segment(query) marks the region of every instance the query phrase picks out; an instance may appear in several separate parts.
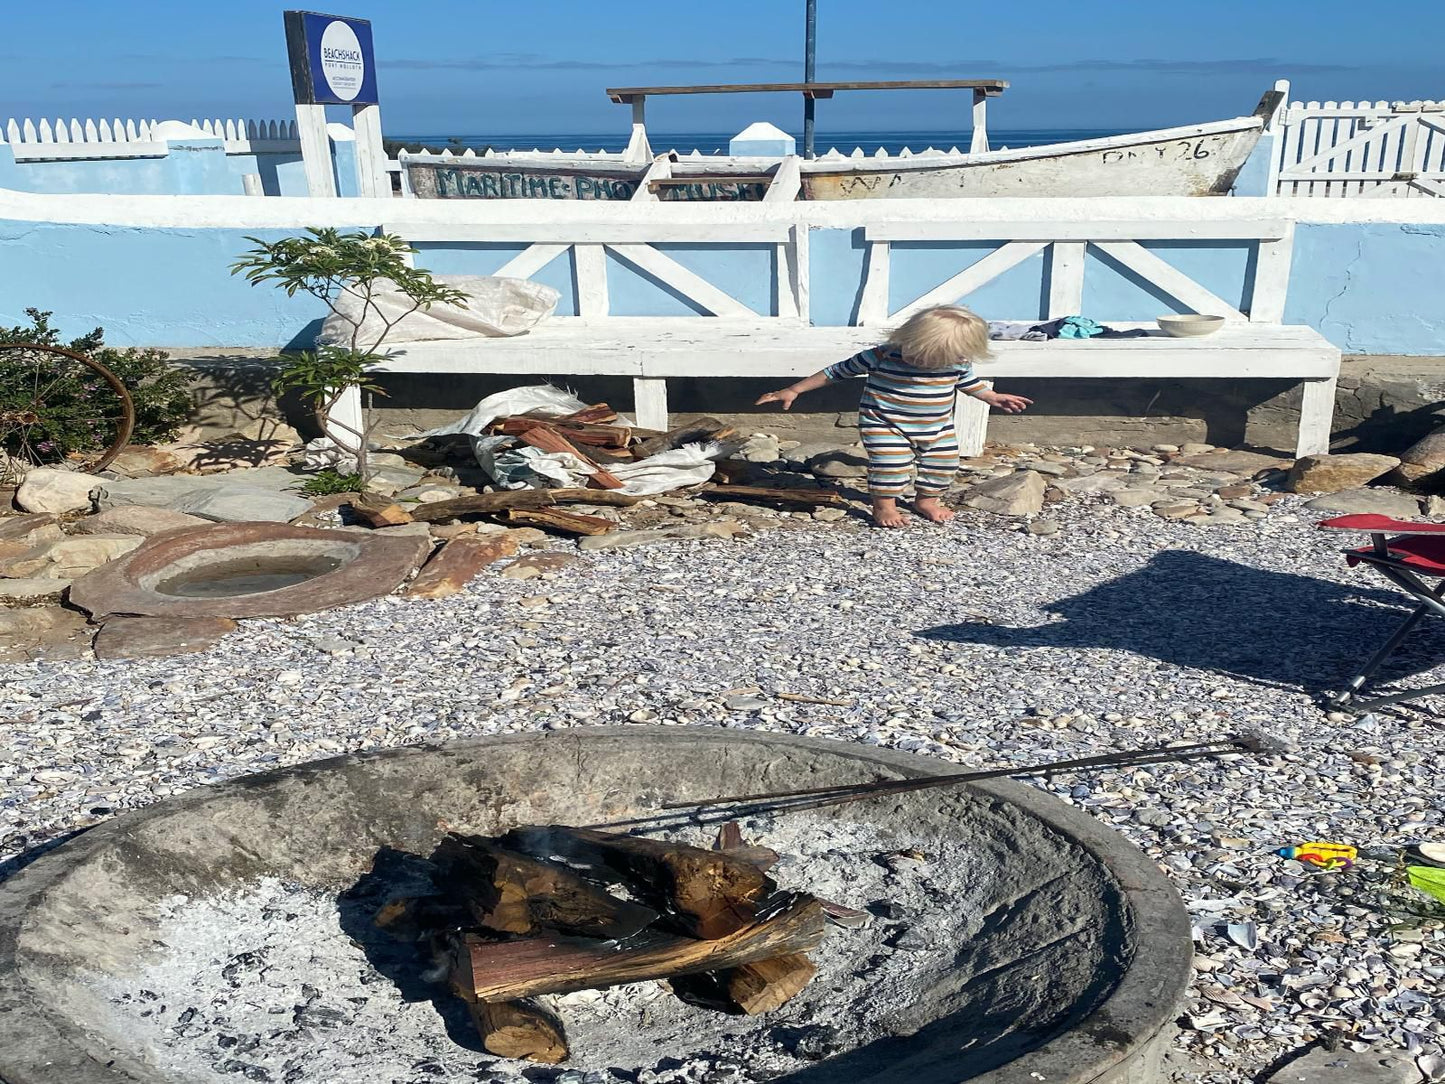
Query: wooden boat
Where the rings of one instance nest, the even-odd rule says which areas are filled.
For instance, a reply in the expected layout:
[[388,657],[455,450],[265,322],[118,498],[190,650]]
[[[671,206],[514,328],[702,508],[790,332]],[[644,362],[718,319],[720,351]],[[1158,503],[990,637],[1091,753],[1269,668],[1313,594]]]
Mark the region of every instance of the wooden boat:
[[[1229,120],[1011,150],[857,158],[827,157],[800,162],[800,198],[811,200],[978,197],[1133,196],[1226,196],[1256,145],[1282,94],[1267,92],[1253,114]],[[401,155],[412,195],[429,199],[659,200],[664,201],[753,201],[763,199],[782,160],[723,156],[680,157],[673,153],[651,161],[644,133],[635,132],[631,151],[621,154],[509,154],[456,156]],[[708,91],[728,88],[642,88],[608,93],[636,97],[667,90]]]

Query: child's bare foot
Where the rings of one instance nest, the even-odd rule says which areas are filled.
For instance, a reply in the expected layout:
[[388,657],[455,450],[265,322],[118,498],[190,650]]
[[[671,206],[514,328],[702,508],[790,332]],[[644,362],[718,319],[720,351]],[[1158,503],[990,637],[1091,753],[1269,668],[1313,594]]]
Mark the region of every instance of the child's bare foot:
[[920,497],[915,502],[914,506],[918,514],[930,522],[941,524],[951,521],[956,516],[953,511],[942,506],[938,498],[934,497]]
[[873,518],[877,526],[889,528],[901,528],[906,526],[907,522],[904,516],[898,509],[895,498],[876,497],[872,499]]

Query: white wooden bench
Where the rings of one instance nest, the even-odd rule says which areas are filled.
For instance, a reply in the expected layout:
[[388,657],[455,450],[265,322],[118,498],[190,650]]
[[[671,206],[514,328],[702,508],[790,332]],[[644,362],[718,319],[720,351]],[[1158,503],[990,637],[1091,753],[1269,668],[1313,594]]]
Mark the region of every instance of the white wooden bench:
[[[1236,219],[1215,223],[1054,221],[968,224],[913,221],[864,227],[868,256],[856,327],[808,325],[808,228],[805,221],[729,224],[688,231],[628,224],[385,227],[413,241],[534,241],[496,273],[526,277],[571,250],[580,316],[552,318],[522,336],[400,345],[382,370],[401,373],[587,376],[630,376],[634,381],[637,424],[652,429],[668,428],[666,380],[681,377],[752,377],[786,379],[804,376],[886,338],[886,330],[921,308],[957,300],[1036,253],[1052,248],[1047,291],[1051,315],[1081,312],[1086,245],[1092,245],[1189,309],[1227,316],[1225,327],[1209,337],[1176,340],[1156,331],[1149,338],[995,342],[996,357],[978,366],[980,374],[1003,385],[1011,378],[1168,379],[1181,378],[1293,380],[1304,384],[1296,452],[1301,455],[1328,451],[1340,351],[1310,327],[1281,325],[1293,230],[1292,222]],[[775,316],[761,316],[647,243],[649,239],[765,243],[776,248]],[[1252,290],[1242,312],[1137,243],[1178,238],[1257,241]],[[899,309],[888,306],[891,245],[898,242],[999,240],[1002,246]],[[625,317],[609,315],[605,249],[714,314],[700,317]],[[956,419],[964,454],[979,454],[985,441],[988,409],[977,400],[961,395]],[[360,421],[360,397],[352,396],[339,407],[343,421]]]

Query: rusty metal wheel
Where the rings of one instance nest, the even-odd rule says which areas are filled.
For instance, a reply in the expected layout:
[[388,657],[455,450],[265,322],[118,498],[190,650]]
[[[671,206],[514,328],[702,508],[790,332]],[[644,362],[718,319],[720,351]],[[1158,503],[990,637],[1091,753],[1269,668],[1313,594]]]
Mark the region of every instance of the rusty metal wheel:
[[136,422],[132,398],[121,380],[104,365],[66,348],[38,344],[0,345],[0,482],[24,473],[29,467],[42,466],[89,472],[103,470],[126,446]]

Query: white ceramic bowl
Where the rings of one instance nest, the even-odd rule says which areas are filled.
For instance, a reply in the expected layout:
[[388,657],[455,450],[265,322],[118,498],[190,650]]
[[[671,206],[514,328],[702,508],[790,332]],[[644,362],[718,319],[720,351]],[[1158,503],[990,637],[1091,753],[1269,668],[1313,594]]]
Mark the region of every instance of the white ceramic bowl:
[[1191,314],[1176,314],[1156,317],[1156,321],[1159,327],[1173,337],[1196,337],[1210,334],[1218,330],[1224,324],[1224,317],[1215,315]]

